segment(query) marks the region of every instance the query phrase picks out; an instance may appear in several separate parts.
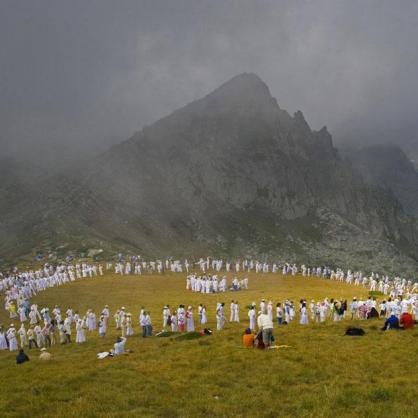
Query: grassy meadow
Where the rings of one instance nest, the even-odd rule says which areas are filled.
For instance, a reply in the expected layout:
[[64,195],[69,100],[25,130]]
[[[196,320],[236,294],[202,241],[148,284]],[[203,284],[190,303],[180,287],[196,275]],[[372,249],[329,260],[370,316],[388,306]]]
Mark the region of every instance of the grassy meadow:
[[[148,275],[123,277],[109,274],[103,277],[85,279],[45,291],[34,298],[40,307],[59,305],[64,312],[69,305],[83,314],[91,307],[98,314],[106,303],[111,307],[110,327],[104,340],[99,338],[97,332],[87,333],[86,344],[55,345],[49,351],[54,355],[51,362],[40,362],[38,350],[26,350],[31,361],[19,366],[15,364],[15,353],[0,352],[1,387],[0,392],[0,417],[7,417],[252,417],[418,417],[418,329],[402,332],[381,332],[382,321],[373,320],[356,323],[366,330],[365,337],[344,337],[345,328],[351,322],[299,325],[297,316],[293,324],[274,329],[277,344],[291,347],[274,350],[243,349],[240,336],[247,325],[247,306],[253,301],[259,302],[263,297],[275,303],[291,297],[297,304],[300,299],[365,296],[365,289],[320,279],[250,273],[249,290],[234,293],[214,294],[196,294],[185,290],[185,274]],[[193,306],[196,326],[198,303],[207,305],[209,325],[215,334],[192,340],[154,337],[145,339],[139,336],[138,315],[141,305],[151,312],[154,331],[161,330],[162,309],[165,304],[175,307],[181,303]],[[123,305],[133,314],[135,335],[129,338],[126,347],[133,351],[129,355],[97,361],[96,354],[112,347],[117,335],[113,319],[114,311]],[[224,331],[216,332],[215,313],[216,302],[225,302],[225,313],[229,320],[229,304],[232,298],[239,301],[241,324],[226,324]],[[7,326],[10,322],[3,309],[0,314],[0,322]]]

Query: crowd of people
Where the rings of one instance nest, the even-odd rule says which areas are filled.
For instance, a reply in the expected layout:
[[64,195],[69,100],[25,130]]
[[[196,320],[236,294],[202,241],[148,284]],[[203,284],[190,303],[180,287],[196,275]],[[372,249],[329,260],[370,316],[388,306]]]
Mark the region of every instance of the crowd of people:
[[[13,322],[7,329],[0,325],[0,350],[16,351],[20,348],[47,348],[56,343],[67,344],[74,342],[80,344],[85,342],[89,334],[97,332],[102,339],[106,334],[110,324],[111,312],[107,304],[98,315],[90,308],[83,315],[69,307],[63,311],[59,306],[39,308],[37,304],[29,302],[35,295],[52,287],[75,281],[104,275],[105,271],[112,271],[119,275],[162,274],[166,271],[177,273],[187,272],[186,289],[194,292],[211,293],[248,289],[248,273],[253,271],[257,273],[281,273],[288,276],[317,277],[365,287],[372,292],[380,292],[385,296],[380,302],[373,297],[364,300],[355,298],[351,301],[325,298],[319,301],[301,299],[297,305],[289,299],[274,303],[263,299],[259,304],[251,303],[247,311],[248,327],[251,333],[262,330],[272,330],[275,322],[280,326],[291,323],[297,315],[302,326],[312,322],[340,321],[345,318],[362,320],[378,317],[385,318],[384,329],[411,326],[418,320],[418,286],[416,282],[398,277],[391,279],[387,276],[374,273],[365,276],[360,272],[344,271],[340,269],[332,270],[327,267],[309,267],[286,263],[282,265],[275,263],[271,264],[248,260],[233,263],[217,259],[201,259],[195,263],[168,260],[162,261],[144,261],[138,258],[125,259],[104,265],[84,263],[74,264],[45,265],[40,269],[22,272],[16,268],[0,277],[0,292],[4,293],[4,306]],[[142,307],[136,321],[126,307],[121,307],[112,315],[115,327],[122,340],[117,342],[125,344],[127,338],[140,333],[144,338],[153,335],[151,313]],[[162,310],[162,329],[174,332],[191,332],[196,330],[194,308],[190,305],[180,305],[173,309],[167,304]],[[213,316],[218,331],[222,330],[228,321],[224,303],[218,302],[214,308]],[[199,327],[202,331],[208,322],[208,312],[205,304],[201,304],[196,308]],[[231,300],[229,322],[238,323],[243,320],[237,300]],[[218,279],[220,271],[236,274],[229,288],[225,274]],[[270,331],[263,333],[263,343],[267,346],[271,345]],[[192,267],[200,272],[189,273]],[[237,279],[239,274],[243,275],[243,279]],[[16,328],[14,322],[21,323]],[[136,334],[135,323],[139,328]],[[212,268],[213,274],[208,273]]]
[[186,290],[190,290],[193,292],[207,293],[205,294],[211,293],[226,292],[227,290],[234,291],[243,290],[247,290],[249,281],[247,277],[240,280],[236,277],[233,278],[230,288],[227,283],[227,277],[223,276],[220,280],[216,274],[212,275],[206,274],[199,276],[196,274],[191,274],[186,276]]

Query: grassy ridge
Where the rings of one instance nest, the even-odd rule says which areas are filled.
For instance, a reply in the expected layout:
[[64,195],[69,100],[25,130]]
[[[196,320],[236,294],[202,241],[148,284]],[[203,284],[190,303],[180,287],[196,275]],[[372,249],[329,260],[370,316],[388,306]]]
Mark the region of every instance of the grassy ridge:
[[[81,281],[46,291],[33,299],[41,306],[59,304],[62,309],[69,305],[83,313],[91,307],[98,313],[107,302],[113,312],[123,305],[134,315],[136,335],[129,338],[127,345],[134,353],[119,358],[96,360],[96,353],[110,348],[117,334],[112,320],[108,335],[102,340],[94,333],[88,334],[88,342],[82,345],[54,346],[51,351],[55,359],[49,363],[40,363],[34,350],[28,351],[31,361],[21,366],[14,365],[14,354],[0,352],[0,365],[3,385],[0,395],[0,416],[117,417],[153,416],[170,417],[225,416],[260,417],[329,417],[333,416],[404,417],[418,416],[417,396],[418,370],[418,331],[381,333],[381,321],[360,322],[367,334],[360,338],[342,336],[347,323],[310,324],[304,327],[296,323],[274,329],[277,343],[292,346],[286,349],[263,351],[241,348],[241,333],[247,324],[246,305],[263,297],[277,301],[292,297],[295,302],[304,297],[310,298],[365,296],[366,290],[343,284],[321,280],[250,274],[250,291],[218,295],[203,295],[186,292],[184,275],[168,275],[163,276],[121,277],[109,276]],[[215,330],[215,306],[217,301],[225,301],[229,317],[229,302],[234,297],[240,304],[241,324],[227,324],[225,330],[210,337],[187,341],[169,337],[144,339],[138,336],[137,316],[141,305],[151,311],[155,331],[161,327],[163,305],[191,304],[196,308],[199,303],[205,303],[208,309],[209,326]],[[10,322],[2,311],[1,320],[5,325]]]

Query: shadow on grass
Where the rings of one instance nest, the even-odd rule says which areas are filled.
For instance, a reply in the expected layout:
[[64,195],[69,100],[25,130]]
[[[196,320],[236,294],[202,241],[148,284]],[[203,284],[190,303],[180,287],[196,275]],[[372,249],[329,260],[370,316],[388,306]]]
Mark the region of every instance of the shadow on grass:
[[188,333],[180,335],[179,336],[175,338],[175,340],[182,341],[189,340],[193,340],[201,338],[207,336],[207,335],[197,332],[188,332]]

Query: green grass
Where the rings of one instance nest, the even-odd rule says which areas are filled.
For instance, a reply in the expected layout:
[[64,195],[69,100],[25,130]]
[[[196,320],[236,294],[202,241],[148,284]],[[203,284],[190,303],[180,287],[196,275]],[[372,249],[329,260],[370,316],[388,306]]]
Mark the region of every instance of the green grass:
[[[105,304],[109,304],[112,312],[123,305],[134,315],[136,335],[128,339],[127,346],[133,353],[117,358],[96,360],[96,353],[109,349],[117,336],[113,321],[107,336],[102,340],[94,333],[88,334],[87,344],[52,347],[53,361],[43,364],[37,359],[38,351],[27,351],[32,361],[20,366],[14,364],[15,354],[0,352],[1,383],[0,404],[1,417],[27,417],[31,416],[54,417],[233,417],[418,417],[417,393],[418,381],[418,330],[384,333],[380,331],[381,321],[354,322],[366,330],[365,337],[345,337],[344,330],[352,322],[300,325],[296,322],[274,330],[277,345],[286,344],[291,348],[265,351],[242,348],[240,335],[247,325],[246,306],[263,298],[281,301],[290,297],[296,302],[302,298],[344,297],[348,299],[367,296],[367,290],[324,280],[250,274],[250,290],[216,295],[202,295],[185,291],[185,276],[168,274],[164,276],[120,277],[110,275],[103,278],[86,279],[44,292],[33,299],[41,306],[59,304],[63,309],[69,305],[83,313],[91,307],[98,313]],[[181,303],[195,306],[203,302],[208,308],[209,325],[214,331],[214,335],[190,340],[177,337],[141,339],[138,335],[137,316],[141,305],[151,312],[155,332],[161,330],[162,308],[167,303],[174,307]],[[225,301],[228,315],[230,299],[238,299],[242,324],[227,324],[225,331],[215,332],[215,307],[217,301]],[[2,311],[0,319],[5,325],[10,322]]]

